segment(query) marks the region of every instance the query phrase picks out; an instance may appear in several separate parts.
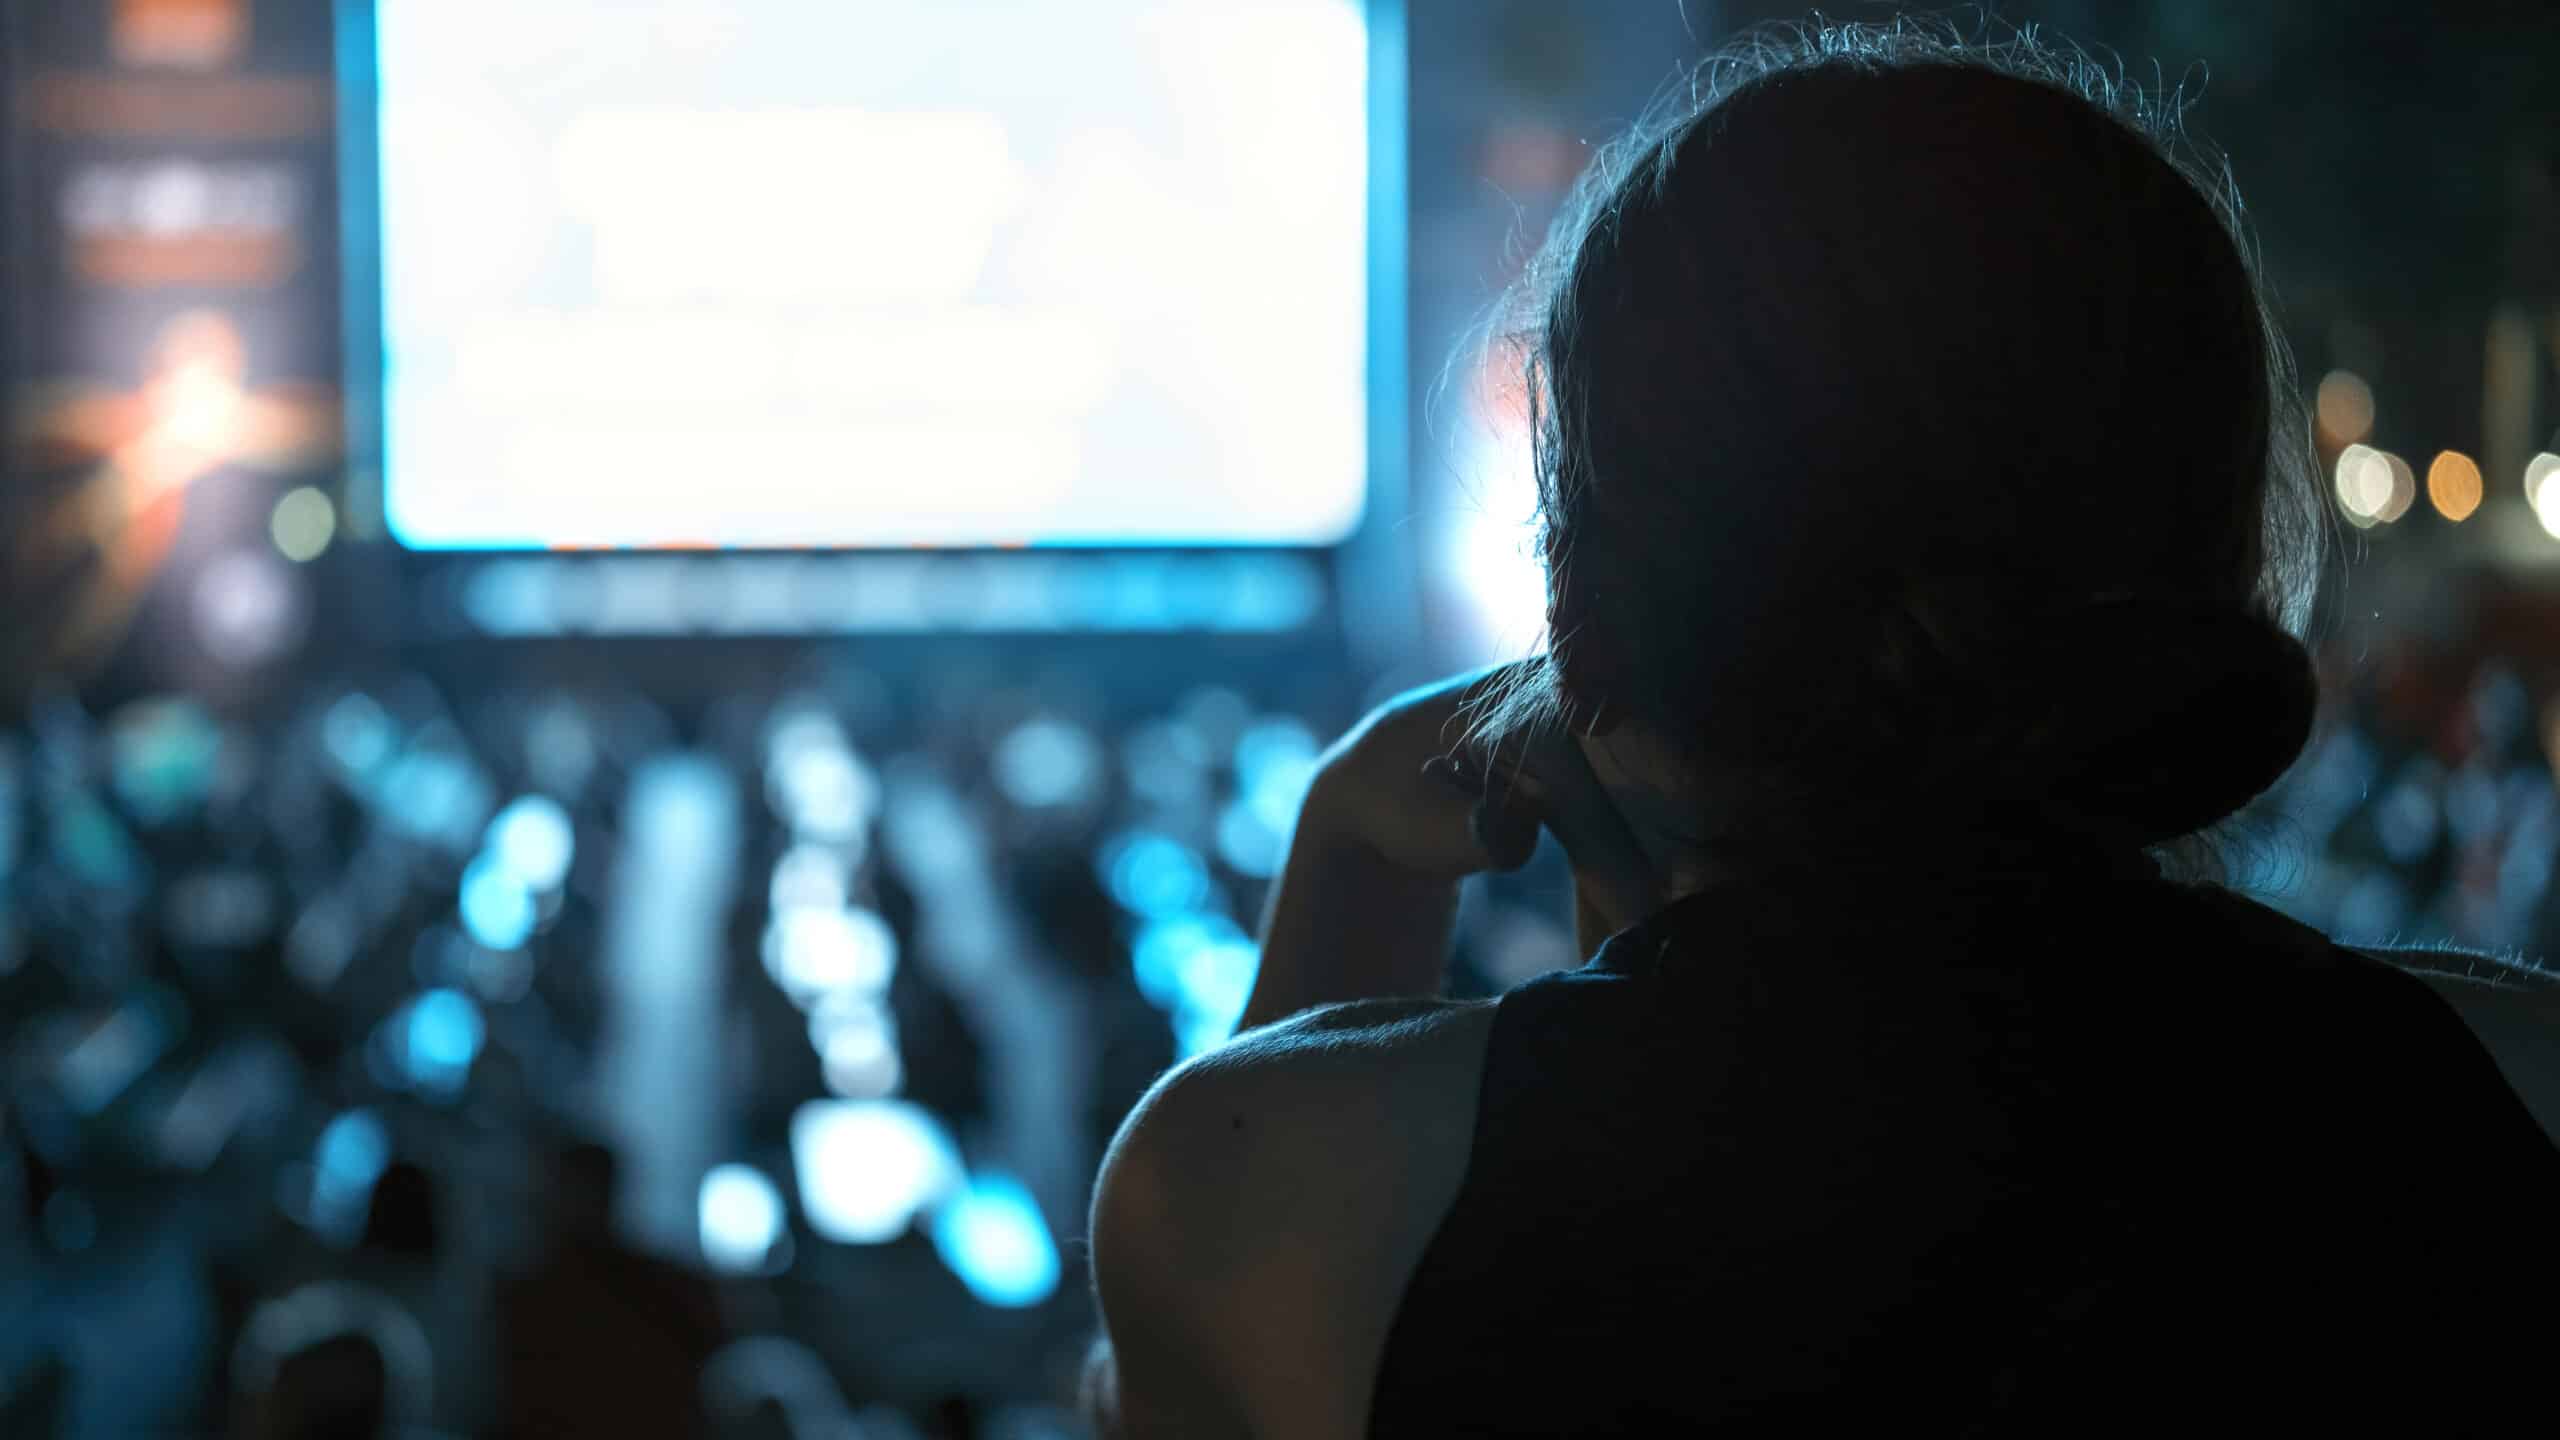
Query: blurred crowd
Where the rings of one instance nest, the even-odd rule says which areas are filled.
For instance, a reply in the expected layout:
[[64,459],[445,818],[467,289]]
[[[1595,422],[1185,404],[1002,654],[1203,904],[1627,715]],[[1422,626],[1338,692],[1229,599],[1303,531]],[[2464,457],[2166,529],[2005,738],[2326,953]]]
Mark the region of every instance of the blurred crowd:
[[2237,827],[2226,859],[2236,879],[2280,907],[2350,943],[2471,947],[2543,961],[2560,952],[2560,895],[2552,885],[2555,856],[2560,854],[2560,791],[2554,787],[2554,745],[2560,742],[2560,712],[2526,659],[2474,645],[2448,646],[2413,636],[2374,633],[2338,648],[2325,672],[2326,715],[2303,760]]
[[[1082,1202],[1103,1141],[1156,1073],[1230,1033],[1254,975],[1253,924],[1320,745],[1366,698],[1313,674],[1253,698],[1225,686],[1174,686],[1146,705],[983,671],[889,681],[852,672],[681,713],[629,694],[459,688],[405,673],[325,686],[240,716],[162,695],[96,713],[56,695],[0,744],[0,1027],[9,1066],[0,1099],[0,1374],[10,1434],[1072,1435],[1072,1371],[1093,1324],[1081,1273]],[[1480,992],[1572,960],[1554,857],[1470,900],[1460,988]]]
[[[1081,1200],[1111,1127],[1156,1073],[1230,1034],[1254,975],[1252,928],[1322,742],[1372,698],[1314,671],[1264,692],[1169,682],[1146,704],[996,668],[894,679],[849,672],[679,712],[628,693],[455,688],[411,673],[317,687],[246,716],[163,695],[96,713],[56,695],[0,746],[0,1019],[9,1064],[0,1098],[0,1364],[9,1434],[1030,1436],[1073,1434],[1071,1373],[1093,1323],[1080,1272]],[[2232,880],[2347,940],[2553,952],[2560,807],[2550,755],[2560,724],[2525,670],[2491,652],[2372,634],[2330,650],[2328,715],[2300,765],[2219,844]],[[1455,974],[1459,993],[1484,993],[1573,960],[1554,854],[1470,891]]]

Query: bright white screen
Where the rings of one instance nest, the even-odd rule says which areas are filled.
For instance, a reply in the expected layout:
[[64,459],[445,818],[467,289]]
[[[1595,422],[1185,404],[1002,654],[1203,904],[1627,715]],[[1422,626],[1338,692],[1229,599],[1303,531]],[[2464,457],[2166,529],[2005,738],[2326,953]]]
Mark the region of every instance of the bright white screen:
[[380,0],[378,20],[386,520],[409,547],[1330,543],[1357,524],[1365,492],[1366,45],[1360,0]]

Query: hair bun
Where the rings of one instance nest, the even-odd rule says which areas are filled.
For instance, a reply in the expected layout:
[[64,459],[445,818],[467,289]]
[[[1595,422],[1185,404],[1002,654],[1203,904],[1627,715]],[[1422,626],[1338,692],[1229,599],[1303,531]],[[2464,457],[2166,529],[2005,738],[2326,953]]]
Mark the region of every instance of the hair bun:
[[2295,638],[2262,615],[2240,611],[2178,612],[2127,604],[2073,618],[2068,640],[2049,656],[2040,684],[2051,704],[2046,725],[2018,751],[2012,777],[2039,807],[2073,826],[2149,845],[2204,829],[2236,812],[2275,783],[2309,740],[2318,704],[2318,682],[2309,654]]

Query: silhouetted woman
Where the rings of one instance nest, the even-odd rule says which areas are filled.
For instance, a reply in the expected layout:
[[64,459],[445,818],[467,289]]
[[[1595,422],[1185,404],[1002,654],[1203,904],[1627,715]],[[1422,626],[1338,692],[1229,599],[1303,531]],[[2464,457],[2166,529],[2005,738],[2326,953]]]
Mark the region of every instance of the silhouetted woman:
[[[2360,955],[2194,876],[2194,838],[2266,789],[2305,744],[2317,689],[2300,641],[2326,529],[2295,385],[2219,172],[2186,163],[2173,108],[2023,43],[1972,49],[1914,29],[1844,29],[1753,50],[1700,73],[1696,94],[1602,157],[1525,281],[1517,334],[1536,423],[1551,641],[1542,659],[1403,697],[1328,752],[1270,911],[1248,1034],[1168,1075],[1131,1114],[1097,1184],[1093,1260],[1108,1334],[1088,1377],[1104,1425],[1134,1437],[1813,1433],[1884,1424],[1904,1433],[2495,1432],[2550,1423],[2536,1347],[2555,1288],[2554,1010],[2541,973],[2453,955]],[[1590,962],[1477,1005],[1434,1000],[1461,877],[1521,862],[1544,823],[1573,859]]]

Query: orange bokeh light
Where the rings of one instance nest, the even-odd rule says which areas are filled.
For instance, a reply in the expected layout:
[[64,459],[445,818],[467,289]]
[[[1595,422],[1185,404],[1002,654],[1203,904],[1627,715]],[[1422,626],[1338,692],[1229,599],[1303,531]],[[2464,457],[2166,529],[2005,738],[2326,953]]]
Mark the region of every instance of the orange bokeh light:
[[2371,431],[2375,414],[2374,398],[2367,383],[2350,371],[2331,371],[2318,384],[2315,399],[2315,414],[2322,437],[2332,446],[2342,446],[2364,440]]
[[2467,518],[2478,508],[2483,496],[2483,480],[2477,464],[2468,456],[2458,451],[2448,450],[2439,454],[2430,465],[2426,479],[2427,494],[2434,507],[2449,520],[2459,522]]

